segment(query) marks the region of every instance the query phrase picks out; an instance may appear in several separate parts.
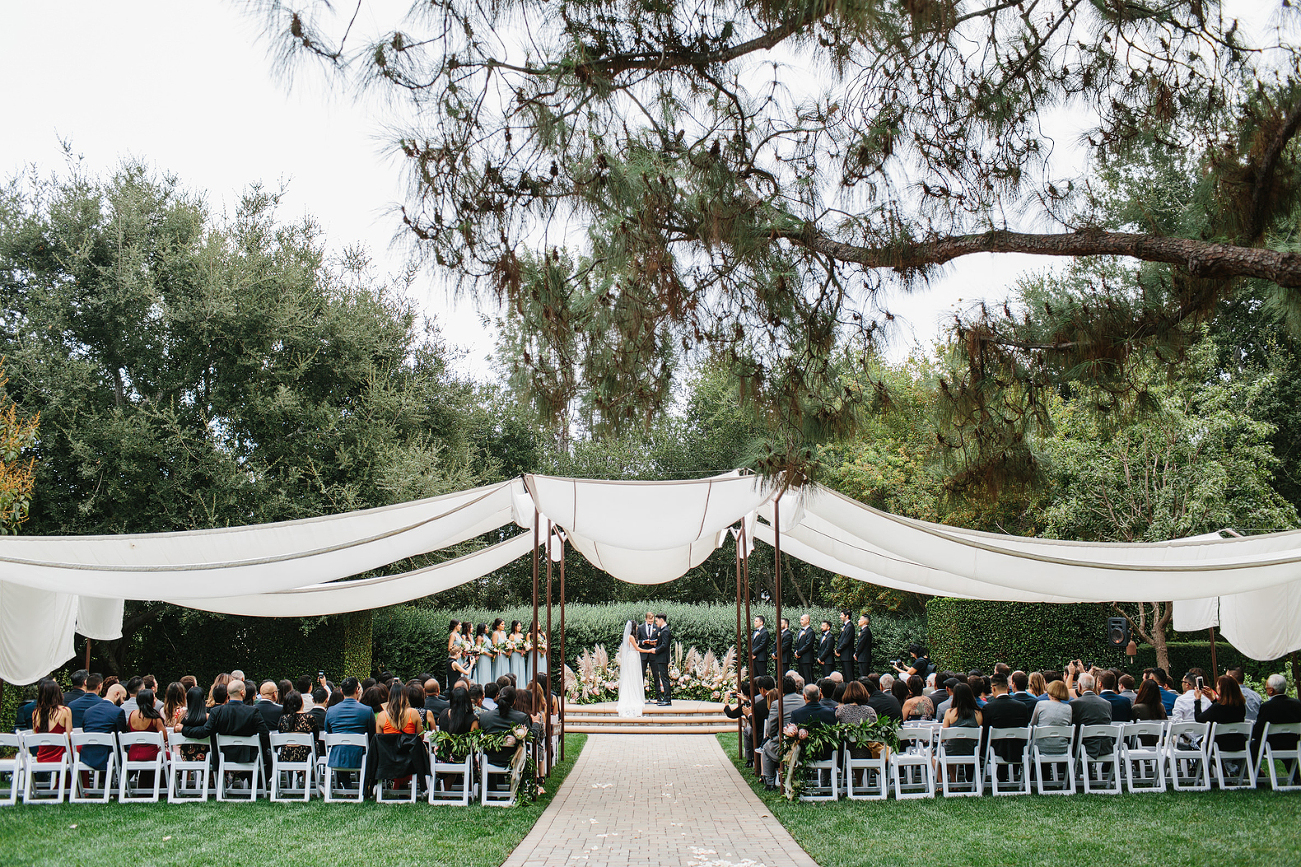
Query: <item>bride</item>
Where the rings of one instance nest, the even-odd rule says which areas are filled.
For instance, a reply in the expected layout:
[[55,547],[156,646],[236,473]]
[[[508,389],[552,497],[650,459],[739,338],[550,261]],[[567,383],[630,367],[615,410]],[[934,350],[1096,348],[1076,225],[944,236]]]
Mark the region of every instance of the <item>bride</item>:
[[617,706],[618,716],[622,718],[641,717],[643,713],[645,702],[645,689],[642,671],[642,654],[638,651],[633,630],[633,622],[628,620],[624,630],[619,659],[620,666],[619,695]]

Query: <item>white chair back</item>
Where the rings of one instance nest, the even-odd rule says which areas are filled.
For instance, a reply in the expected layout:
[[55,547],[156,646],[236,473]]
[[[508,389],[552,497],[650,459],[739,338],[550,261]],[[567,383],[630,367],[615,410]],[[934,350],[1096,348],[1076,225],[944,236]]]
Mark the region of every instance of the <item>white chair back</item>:
[[[169,737],[171,752],[168,765],[167,799],[169,803],[203,802],[208,798],[211,780],[211,744],[209,740],[188,738],[173,732]],[[182,756],[181,746],[204,748],[203,758],[187,759]]]
[[933,742],[935,729],[931,726],[910,723],[901,726],[898,735],[901,749],[891,755],[889,762],[890,777],[897,800],[935,797],[936,792],[933,759]]
[[1168,771],[1172,788],[1178,791],[1209,791],[1211,786],[1209,731],[1211,723],[1206,722],[1175,722],[1168,725],[1166,740]]
[[[982,729],[977,727],[950,727],[938,729],[937,759],[942,789],[945,796],[981,796],[983,792],[983,780],[979,750],[982,738]],[[952,752],[954,741],[972,741],[971,753]],[[964,781],[959,778],[964,776],[968,778]]]
[[[313,787],[313,775],[316,764],[314,750],[315,740],[311,732],[271,732],[269,736],[271,763],[269,790],[269,801],[310,800]],[[282,759],[282,752],[285,747],[302,747],[305,751],[304,758],[294,761]],[[296,785],[300,780],[302,785]]]
[[1040,795],[1051,794],[1070,795],[1075,793],[1075,759],[1073,752],[1075,730],[1073,726],[1056,726],[1036,725],[1031,728],[1030,748],[1036,780],[1036,790]]
[[[217,801],[256,801],[261,795],[265,778],[260,738],[256,735],[239,736],[217,734],[218,758]],[[229,793],[235,788],[228,784],[231,774],[250,773],[247,797],[230,797]],[[236,761],[226,755],[232,747],[254,750],[252,761]]]
[[[119,733],[118,741],[121,748],[118,798],[120,803],[142,802],[158,802],[165,786],[164,773],[166,755],[164,737],[161,733],[152,731]],[[156,748],[151,757],[147,759],[133,761],[128,757],[131,746],[144,746]]]
[[0,806],[12,806],[17,804],[19,796],[23,789],[23,776],[25,765],[22,755],[21,738],[17,733],[0,733],[0,753],[13,752],[9,757],[0,756],[0,781],[8,780],[8,789],[0,789]]
[[1121,756],[1126,784],[1131,794],[1143,792],[1165,792],[1167,787],[1165,769],[1166,738],[1168,723],[1164,721],[1141,721],[1122,724]]
[[[364,782],[368,758],[368,735],[359,733],[324,733],[325,754],[322,762],[318,763],[321,774],[321,783],[325,802],[363,802],[365,795]],[[361,759],[358,765],[352,768],[334,767],[330,766],[330,759],[335,747],[358,747],[361,751]],[[345,779],[356,776],[356,785],[342,785],[335,779],[344,774]]]
[[[1267,722],[1262,731],[1262,743],[1260,765],[1260,773],[1268,773],[1272,790],[1277,791],[1301,791],[1301,723],[1279,723]],[[1292,740],[1293,746],[1289,749],[1283,744],[1276,745],[1271,741],[1284,740]]]
[[[999,728],[992,727],[988,730],[985,762],[985,771],[993,795],[1014,795],[1031,793],[1030,755],[1029,742],[1031,727],[1021,727]],[[1003,758],[996,748],[999,743],[1008,741],[1021,741],[1020,756],[1010,760]],[[1007,780],[1002,784],[999,779],[1000,769],[1006,769]]]
[[[72,748],[71,769],[72,779],[69,799],[70,803],[108,803],[113,793],[113,784],[117,768],[118,744],[115,733],[86,732],[75,728],[69,739]],[[84,747],[96,747],[106,750],[104,770],[97,770],[82,762]]]
[[[1108,724],[1104,725],[1086,725],[1079,728],[1076,744],[1076,755],[1085,793],[1121,794],[1123,788],[1122,755],[1121,741],[1123,732],[1121,725]],[[1097,753],[1096,757],[1091,755],[1089,749],[1091,743]],[[1097,783],[1092,782],[1096,773]]]
[[[68,769],[70,764],[68,742],[68,735],[64,733],[44,733],[28,732],[21,735],[20,754],[24,762],[24,802],[28,804],[36,803],[53,804],[64,803]],[[44,761],[38,760],[37,751],[43,747],[61,747],[58,758]]]
[[469,754],[460,762],[439,760],[432,742],[426,741],[432,777],[427,796],[430,805],[449,805],[470,806],[475,788],[473,755]]
[[[1246,789],[1256,789],[1256,767],[1250,752],[1250,742],[1253,726],[1248,721],[1238,723],[1216,723],[1212,725],[1209,738],[1211,763],[1214,770],[1216,783],[1221,790]],[[1226,737],[1241,737],[1240,749],[1226,749],[1220,741]]]

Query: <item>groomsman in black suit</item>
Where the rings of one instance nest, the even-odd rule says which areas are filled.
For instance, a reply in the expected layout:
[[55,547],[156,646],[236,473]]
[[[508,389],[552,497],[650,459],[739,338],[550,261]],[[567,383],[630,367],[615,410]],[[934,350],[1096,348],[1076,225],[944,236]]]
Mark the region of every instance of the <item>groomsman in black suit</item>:
[[672,638],[666,615],[658,614],[655,618],[656,634],[652,665],[655,679],[657,704],[661,706],[671,706],[671,684],[669,674],[669,654]]
[[769,643],[770,639],[769,632],[766,627],[766,618],[762,615],[757,615],[754,619],[754,631],[751,637],[751,653],[754,660],[755,676],[764,676],[768,675]]
[[825,620],[820,623],[821,632],[818,640],[817,659],[821,666],[823,678],[829,676],[835,667],[835,643],[830,622]]
[[814,681],[815,659],[815,640],[809,615],[804,613],[800,618],[800,629],[795,638],[793,651],[795,664],[802,678],[808,683]]
[[871,668],[873,644],[873,639],[870,627],[870,617],[864,612],[860,617],[858,623],[858,633],[855,646],[854,659],[856,663],[858,676],[865,677],[871,673]]
[[837,642],[837,652],[839,667],[846,681],[856,679],[853,656],[856,632],[857,631],[851,619],[850,610],[841,610],[841,627]]
[[[638,625],[636,632],[636,640],[638,648],[651,648],[655,647],[656,631],[653,612],[646,612],[645,617],[645,622]],[[648,683],[652,681],[649,674],[652,654],[648,653],[641,654],[643,682]]]
[[781,618],[780,624],[781,628],[780,636],[781,646],[781,661],[782,667],[786,670],[793,670],[795,666],[793,654],[793,648],[794,634],[790,628],[790,621],[786,618]]

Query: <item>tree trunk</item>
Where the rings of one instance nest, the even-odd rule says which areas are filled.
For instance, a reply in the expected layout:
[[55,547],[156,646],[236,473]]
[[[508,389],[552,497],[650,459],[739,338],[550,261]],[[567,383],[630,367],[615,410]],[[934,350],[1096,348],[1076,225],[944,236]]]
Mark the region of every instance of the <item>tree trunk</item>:
[[1152,629],[1151,639],[1151,643],[1154,647],[1158,666],[1173,676],[1173,672],[1170,671],[1170,660],[1166,636],[1164,627],[1158,624]]

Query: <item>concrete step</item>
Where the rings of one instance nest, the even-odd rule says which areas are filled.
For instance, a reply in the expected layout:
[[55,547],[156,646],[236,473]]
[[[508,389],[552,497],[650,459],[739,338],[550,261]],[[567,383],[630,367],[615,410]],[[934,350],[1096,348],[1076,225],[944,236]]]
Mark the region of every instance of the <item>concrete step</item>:
[[705,735],[737,731],[734,723],[728,726],[702,725],[687,726],[665,725],[586,725],[567,722],[566,731],[576,733],[603,734],[701,734]]
[[594,726],[601,725],[650,725],[654,726],[667,725],[685,726],[720,725],[735,727],[735,721],[720,715],[699,715],[689,716],[667,715],[657,715],[653,717],[631,718],[622,718],[615,716],[593,716],[573,714],[566,712],[566,722],[571,725],[581,724]]

